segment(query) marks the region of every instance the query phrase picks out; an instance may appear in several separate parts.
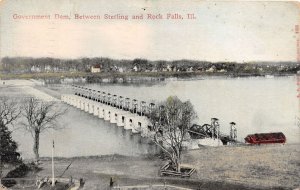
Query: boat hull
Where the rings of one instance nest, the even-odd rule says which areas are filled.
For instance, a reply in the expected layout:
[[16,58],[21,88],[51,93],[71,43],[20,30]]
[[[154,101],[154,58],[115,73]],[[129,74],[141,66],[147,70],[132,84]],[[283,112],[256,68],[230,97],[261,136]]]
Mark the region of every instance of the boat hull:
[[245,141],[246,143],[255,144],[267,144],[282,143],[286,143],[286,139],[285,135],[281,132],[276,132],[278,133],[265,133],[251,134],[247,136],[246,135]]

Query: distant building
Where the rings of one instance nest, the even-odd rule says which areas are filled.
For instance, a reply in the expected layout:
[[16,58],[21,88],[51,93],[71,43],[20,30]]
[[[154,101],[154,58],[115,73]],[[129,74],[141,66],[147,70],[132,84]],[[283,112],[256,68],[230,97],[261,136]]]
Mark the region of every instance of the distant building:
[[223,73],[228,71],[226,69],[222,69],[217,72],[223,72]]
[[96,65],[91,67],[91,72],[94,73],[99,73],[101,70],[100,65]]
[[191,67],[187,69],[187,72],[193,72],[193,67]]
[[41,72],[41,69],[37,66],[32,66],[30,70],[32,71],[30,72]]
[[121,67],[119,67],[118,70],[121,74],[122,73],[124,72],[124,69]]
[[48,72],[50,72],[52,69],[50,65],[46,65],[45,67],[45,71]]
[[171,65],[167,65],[167,70],[168,72],[172,71]]
[[136,72],[138,71],[138,70],[137,66],[134,66],[132,70]]
[[213,66],[206,70],[206,72],[215,72],[216,70],[216,68],[213,64]]

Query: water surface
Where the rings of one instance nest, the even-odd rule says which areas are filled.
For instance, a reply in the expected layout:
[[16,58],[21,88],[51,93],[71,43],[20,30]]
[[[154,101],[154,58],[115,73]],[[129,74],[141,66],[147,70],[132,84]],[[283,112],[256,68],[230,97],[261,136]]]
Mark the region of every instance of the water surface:
[[[154,85],[139,85],[133,84],[129,85],[117,84],[87,84],[88,87],[107,92],[149,102],[165,100],[169,96],[177,96],[183,100],[190,100],[196,110],[198,118],[195,122],[199,124],[210,123],[210,119],[213,117],[219,118],[222,132],[229,134],[229,123],[232,121],[236,122],[238,131],[238,140],[242,141],[247,134],[267,132],[283,132],[287,138],[287,143],[300,143],[300,128],[296,124],[296,117],[299,113],[299,99],[297,99],[297,92],[296,77],[280,77],[271,79],[261,78],[206,78],[202,80],[178,81],[167,81],[158,83]],[[148,144],[137,135],[131,135],[129,131],[125,131],[122,127],[118,127],[70,106],[68,113],[60,121],[65,129],[53,133],[50,131],[42,134],[40,149],[41,156],[51,156],[52,136],[55,139],[56,155],[65,157],[114,154],[115,153],[125,155],[137,155],[155,152],[156,148]],[[32,139],[29,134],[20,131],[16,131],[13,136],[20,144],[19,148],[22,153],[23,157],[33,157],[32,150]],[[55,88],[61,88],[56,85]]]

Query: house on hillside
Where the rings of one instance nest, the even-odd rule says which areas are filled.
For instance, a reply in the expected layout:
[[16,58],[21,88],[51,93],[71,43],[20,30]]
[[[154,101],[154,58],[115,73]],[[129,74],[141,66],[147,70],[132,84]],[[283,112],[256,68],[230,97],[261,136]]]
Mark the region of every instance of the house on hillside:
[[99,73],[101,70],[101,66],[98,64],[91,67],[91,72],[94,73]]
[[137,66],[134,66],[132,70],[132,71],[137,72],[138,70]]
[[216,66],[214,65],[212,66],[208,69],[207,68],[206,72],[215,72],[216,70]]
[[123,73],[124,72],[124,68],[120,67],[118,67],[118,72]]
[[37,66],[35,66],[33,65],[30,70],[32,72],[41,72],[41,69]]
[[166,70],[166,71],[171,72],[172,70],[171,64],[170,66],[168,63]]

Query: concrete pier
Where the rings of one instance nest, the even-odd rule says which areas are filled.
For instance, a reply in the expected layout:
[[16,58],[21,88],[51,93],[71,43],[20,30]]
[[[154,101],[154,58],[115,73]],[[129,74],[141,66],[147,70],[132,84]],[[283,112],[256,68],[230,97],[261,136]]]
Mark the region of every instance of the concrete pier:
[[131,132],[134,133],[140,133],[142,137],[146,137],[148,133],[148,126],[150,126],[150,123],[147,117],[134,114],[128,111],[125,111],[116,107],[115,107],[108,105],[83,97],[75,95],[67,94],[61,96],[61,100],[66,103],[77,108],[82,110],[97,117],[105,120],[115,124],[118,126],[120,126],[124,127],[124,129],[133,131]]

